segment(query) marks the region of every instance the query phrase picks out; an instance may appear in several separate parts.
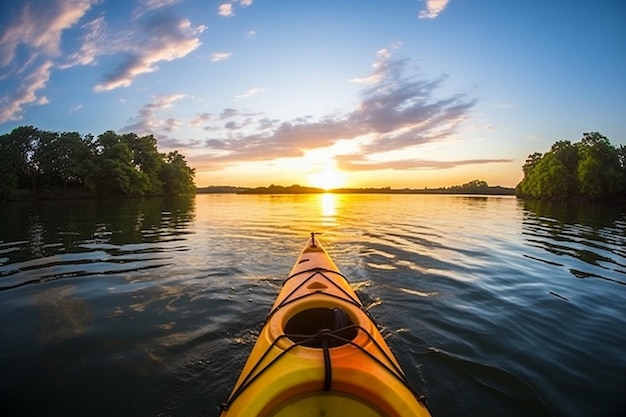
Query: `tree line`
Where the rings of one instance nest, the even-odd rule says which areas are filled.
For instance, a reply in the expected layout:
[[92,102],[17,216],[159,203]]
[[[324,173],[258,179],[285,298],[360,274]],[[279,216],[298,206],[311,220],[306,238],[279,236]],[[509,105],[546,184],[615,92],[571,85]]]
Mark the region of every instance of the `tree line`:
[[618,147],[612,145],[606,137],[597,132],[583,134],[582,139],[576,143],[565,140],[555,142],[549,151],[544,154],[536,152],[530,155],[523,166],[524,179],[516,187],[517,196],[545,200],[586,200],[590,201],[607,200],[626,200],[626,146],[622,145]]
[[449,187],[416,189],[406,188],[401,189],[391,188],[390,186],[377,188],[339,188],[327,190],[313,187],[307,187],[296,184],[287,187],[273,184],[267,187],[246,188],[240,187],[227,187],[217,186],[205,187],[198,189],[198,193],[211,193],[232,192],[240,194],[320,194],[324,193],[347,194],[468,194],[491,195],[511,195],[515,194],[515,189],[497,186],[490,186],[486,181],[480,180],[473,180],[461,185],[457,185]]
[[195,193],[194,170],[188,166],[183,155],[177,152],[161,153],[157,150],[157,140],[151,135],[140,137],[133,133],[119,135],[109,130],[96,137],[72,132],[60,133],[40,130],[32,126],[22,126],[0,137],[0,199],[60,197],[125,197],[171,195],[186,195]]

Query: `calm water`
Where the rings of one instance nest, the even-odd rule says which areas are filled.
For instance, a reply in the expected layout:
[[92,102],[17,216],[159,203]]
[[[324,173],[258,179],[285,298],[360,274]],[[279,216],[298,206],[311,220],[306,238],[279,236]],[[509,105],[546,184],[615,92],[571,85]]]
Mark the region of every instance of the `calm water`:
[[191,200],[86,201],[0,204],[0,415],[112,415],[217,416],[218,405],[226,398],[252,346],[261,323],[311,230],[321,232],[324,244],[376,320],[416,389],[425,394],[433,416],[588,416],[621,416],[626,410],[626,213],[605,208],[528,205],[508,197],[364,195],[261,196],[199,195]]

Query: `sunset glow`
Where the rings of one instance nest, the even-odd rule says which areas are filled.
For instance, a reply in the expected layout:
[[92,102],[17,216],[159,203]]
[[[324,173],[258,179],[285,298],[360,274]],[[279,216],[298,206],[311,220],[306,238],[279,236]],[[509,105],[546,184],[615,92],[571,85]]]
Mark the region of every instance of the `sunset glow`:
[[331,168],[329,168],[322,171],[316,172],[308,176],[308,185],[326,190],[341,188],[346,186],[346,174],[338,170]]
[[[2,3],[0,22],[0,135],[27,124],[49,131],[99,135],[107,131],[155,136],[160,152],[179,151],[196,171],[196,185],[266,186],[300,184],[328,189],[346,186],[416,188],[450,186],[477,179],[512,188],[523,178],[522,167],[529,153],[544,152],[557,140],[578,141],[586,131],[599,131],[617,145],[626,143],[626,128],[622,117],[626,104],[626,56],[623,52],[626,3],[615,1],[595,7],[577,8],[564,1],[546,2],[539,9],[528,2],[505,8],[500,0],[463,1],[453,0],[399,1],[391,7],[384,1],[365,2],[357,8],[349,2],[182,1],[103,1],[27,0]],[[602,22],[602,30],[584,31],[590,22]]]

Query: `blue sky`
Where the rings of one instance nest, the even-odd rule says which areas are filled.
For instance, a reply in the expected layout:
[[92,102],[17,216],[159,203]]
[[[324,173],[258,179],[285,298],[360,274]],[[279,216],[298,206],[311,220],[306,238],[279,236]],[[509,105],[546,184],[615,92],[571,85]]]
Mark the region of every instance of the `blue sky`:
[[414,187],[440,187],[482,178],[492,185],[515,186],[522,178],[521,167],[529,153],[546,151],[557,140],[579,141],[584,132],[599,131],[616,145],[626,143],[626,2],[619,0],[580,1],[576,0],[529,1],[467,0],[276,1],[262,0],[213,1],[199,0],[28,0],[0,2],[0,133],[7,133],[17,126],[32,125],[45,130],[100,134],[107,130],[155,135],[160,151],[179,150],[197,172],[197,186],[214,184],[251,186],[285,184]]

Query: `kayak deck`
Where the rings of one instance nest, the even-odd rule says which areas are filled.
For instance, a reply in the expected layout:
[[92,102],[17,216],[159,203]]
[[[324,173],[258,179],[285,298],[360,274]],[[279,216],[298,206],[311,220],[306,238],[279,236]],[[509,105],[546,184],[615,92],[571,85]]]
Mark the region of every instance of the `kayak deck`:
[[222,417],[233,416],[343,416],[347,413],[366,417],[385,416],[430,416],[428,410],[412,390],[400,366],[368,313],[346,279],[312,233],[311,238],[302,251],[277,297],[264,323],[258,338],[228,400],[222,406]]

